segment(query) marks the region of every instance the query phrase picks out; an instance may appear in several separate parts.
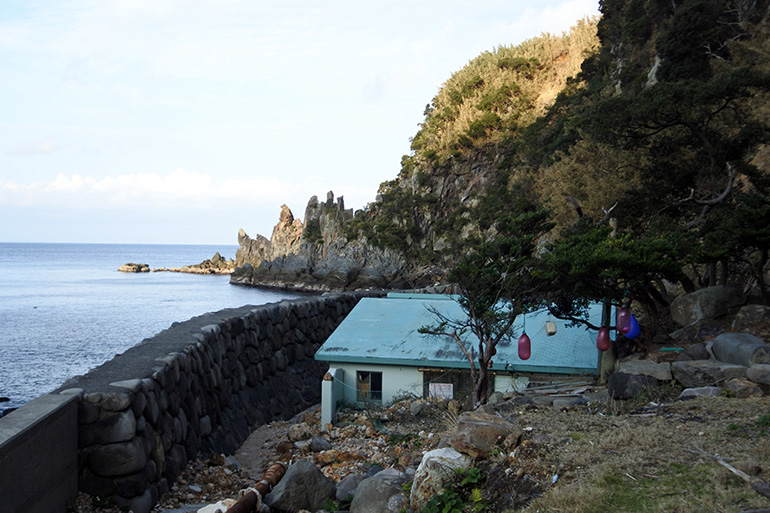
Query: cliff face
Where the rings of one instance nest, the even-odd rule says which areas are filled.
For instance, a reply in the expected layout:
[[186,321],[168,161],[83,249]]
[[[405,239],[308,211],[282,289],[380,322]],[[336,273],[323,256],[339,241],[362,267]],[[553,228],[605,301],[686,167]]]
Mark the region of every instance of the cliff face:
[[342,196],[335,202],[333,192],[328,192],[326,203],[319,202],[315,196],[310,199],[306,208],[304,222],[294,218],[290,209],[284,205],[270,239],[260,235],[252,239],[241,229],[238,237],[240,248],[236,254],[236,269],[231,278],[231,283],[269,288],[311,291],[342,290],[377,288],[410,288],[427,285],[435,276],[425,270],[412,268],[402,254],[393,250],[374,247],[365,239],[350,241],[344,236],[344,224],[354,216],[352,210],[345,210]]

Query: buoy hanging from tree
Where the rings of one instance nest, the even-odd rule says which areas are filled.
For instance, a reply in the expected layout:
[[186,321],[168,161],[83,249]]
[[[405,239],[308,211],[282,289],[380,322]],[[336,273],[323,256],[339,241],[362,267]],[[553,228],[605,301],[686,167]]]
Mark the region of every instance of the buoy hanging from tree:
[[629,339],[633,339],[637,338],[640,334],[640,326],[633,313],[630,317],[630,327],[629,331],[624,336]]
[[528,335],[524,332],[518,339],[518,355],[520,359],[525,360],[529,359],[531,355],[531,341]]
[[616,319],[616,329],[618,333],[625,334],[631,329],[631,312],[627,306],[623,306],[617,310]]
[[602,326],[599,330],[597,336],[597,348],[601,351],[607,351],[610,347],[610,337],[609,328],[606,326]]

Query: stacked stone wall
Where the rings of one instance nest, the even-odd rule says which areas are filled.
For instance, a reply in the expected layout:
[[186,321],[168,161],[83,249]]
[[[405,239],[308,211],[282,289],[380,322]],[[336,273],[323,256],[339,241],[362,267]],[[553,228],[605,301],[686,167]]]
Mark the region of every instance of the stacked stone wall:
[[328,366],[314,361],[314,353],[357,303],[362,295],[350,293],[307,298],[254,307],[250,306],[208,314],[178,324],[141,343],[85,375],[70,379],[58,392],[79,395],[78,444],[79,489],[91,495],[107,498],[137,513],[149,512],[180,474],[187,462],[200,454],[218,453],[233,454],[256,426],[280,419],[286,419],[320,402],[321,380]]

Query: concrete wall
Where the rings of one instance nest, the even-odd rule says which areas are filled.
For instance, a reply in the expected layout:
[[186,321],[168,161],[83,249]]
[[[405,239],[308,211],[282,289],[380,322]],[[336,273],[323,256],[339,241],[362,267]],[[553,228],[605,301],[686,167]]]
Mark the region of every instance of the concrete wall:
[[[148,513],[179,475],[188,461],[200,454],[219,453],[232,454],[256,426],[278,419],[287,419],[320,401],[320,382],[328,366],[314,361],[314,353],[356,304],[361,294],[343,293],[219,311],[178,323],[84,375],[72,378],[53,394],[36,400],[0,419],[0,441],[10,438],[0,446],[0,502],[2,511],[63,512],[61,502],[74,496],[76,481],[81,491],[110,500],[137,513]],[[48,503],[35,510],[30,496],[44,495]],[[25,501],[26,507],[6,507],[16,501]],[[45,462],[34,462],[33,455],[46,456]],[[64,449],[47,449],[49,442]],[[23,487],[5,483],[27,483]]]
[[0,509],[5,512],[46,513],[62,513],[77,491],[77,397],[70,395],[46,395],[36,399],[0,419]]

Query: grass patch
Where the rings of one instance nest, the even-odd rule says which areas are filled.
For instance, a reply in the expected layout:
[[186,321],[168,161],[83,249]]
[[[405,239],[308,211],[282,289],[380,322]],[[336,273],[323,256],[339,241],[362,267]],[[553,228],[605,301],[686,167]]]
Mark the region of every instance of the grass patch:
[[571,487],[552,491],[542,498],[534,500],[525,511],[582,513],[605,513],[609,511],[621,511],[633,513],[675,513],[724,511],[715,504],[737,504],[746,505],[758,502],[753,491],[737,478],[726,476],[715,467],[705,463],[692,466],[676,463],[672,463],[664,470],[655,475],[636,474],[619,470]]

